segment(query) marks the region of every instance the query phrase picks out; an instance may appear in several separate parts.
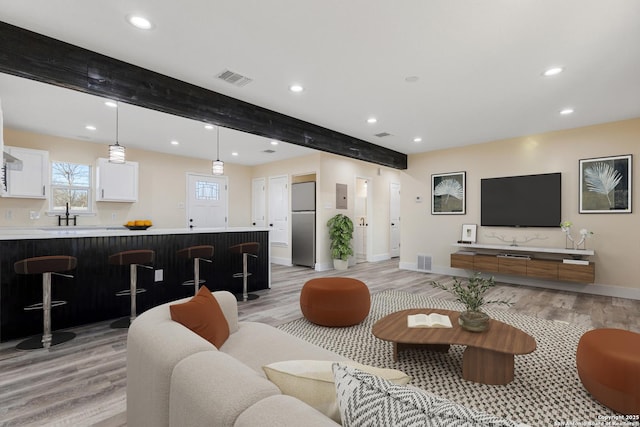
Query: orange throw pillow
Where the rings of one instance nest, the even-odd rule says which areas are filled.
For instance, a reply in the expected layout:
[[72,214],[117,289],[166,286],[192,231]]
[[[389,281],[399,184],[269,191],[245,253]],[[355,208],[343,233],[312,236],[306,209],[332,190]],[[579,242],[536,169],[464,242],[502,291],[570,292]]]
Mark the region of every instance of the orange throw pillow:
[[170,305],[170,312],[172,320],[180,323],[202,337],[210,342],[219,349],[229,337],[229,327],[226,319],[218,302],[209,290],[203,285],[199,291],[190,301],[179,304]]

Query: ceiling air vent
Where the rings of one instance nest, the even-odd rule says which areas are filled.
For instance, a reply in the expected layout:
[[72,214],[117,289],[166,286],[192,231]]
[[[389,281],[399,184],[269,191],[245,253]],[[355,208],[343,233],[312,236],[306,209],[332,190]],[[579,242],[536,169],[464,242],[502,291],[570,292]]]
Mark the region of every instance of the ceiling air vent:
[[252,79],[237,73],[233,72],[229,70],[225,70],[216,76],[218,78],[226,82],[234,85],[240,87],[242,87],[253,81]]
[[262,151],[265,153],[270,154],[277,152],[276,151],[271,149],[267,149]]
[[379,138],[390,136],[391,134],[386,132],[382,132],[374,135],[377,137],[381,137]]

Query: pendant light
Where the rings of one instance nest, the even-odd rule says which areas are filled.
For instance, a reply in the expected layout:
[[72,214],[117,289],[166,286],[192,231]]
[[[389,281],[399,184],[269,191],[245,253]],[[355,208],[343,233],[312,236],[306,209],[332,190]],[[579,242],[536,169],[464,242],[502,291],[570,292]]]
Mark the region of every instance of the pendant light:
[[217,160],[212,162],[212,171],[213,175],[223,175],[224,173],[224,164],[223,162],[219,160],[219,125],[217,128]]
[[116,135],[115,144],[109,146],[109,163],[116,163],[121,164],[125,163],[125,147],[120,145],[118,141],[119,127],[119,104],[116,105]]

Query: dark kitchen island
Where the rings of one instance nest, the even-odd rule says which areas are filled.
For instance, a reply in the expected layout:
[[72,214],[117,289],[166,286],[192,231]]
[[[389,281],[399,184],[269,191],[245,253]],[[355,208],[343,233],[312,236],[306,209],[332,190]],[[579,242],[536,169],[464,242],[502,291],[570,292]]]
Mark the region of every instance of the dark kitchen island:
[[250,258],[249,269],[252,273],[247,286],[251,292],[269,288],[271,275],[270,265],[269,232],[266,228],[189,229],[155,229],[140,230],[68,227],[51,229],[0,229],[0,341],[3,342],[42,333],[42,311],[24,311],[24,307],[42,301],[42,275],[16,275],[13,263],[25,258],[49,255],[69,255],[78,258],[77,268],[70,272],[74,278],[52,276],[52,300],[66,300],[68,304],[51,309],[52,329],[56,330],[129,316],[129,296],[117,297],[116,292],[129,288],[129,268],[108,264],[108,256],[119,251],[138,249],[151,249],[156,252],[154,270],[138,268],[138,287],[147,291],[137,295],[137,310],[139,314],[154,306],[193,294],[193,286],[182,286],[183,282],[193,278],[193,261],[177,257],[177,250],[196,245],[213,245],[215,249],[212,263],[201,262],[200,278],[206,280],[205,286],[212,290],[227,290],[237,294],[242,292],[242,279],[233,278],[233,273],[242,272],[242,257],[229,253],[228,248],[235,244],[252,241],[261,243],[257,259]]

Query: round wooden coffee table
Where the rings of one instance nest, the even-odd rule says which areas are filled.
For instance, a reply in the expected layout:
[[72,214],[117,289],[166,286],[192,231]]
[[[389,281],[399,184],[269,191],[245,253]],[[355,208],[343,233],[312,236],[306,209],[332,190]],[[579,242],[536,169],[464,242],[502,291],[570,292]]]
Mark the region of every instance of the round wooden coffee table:
[[[377,321],[372,328],[373,335],[380,339],[393,343],[393,358],[397,362],[398,354],[403,349],[419,346],[435,351],[447,352],[450,345],[466,345],[463,355],[463,368],[462,377],[466,380],[487,384],[500,385],[508,384],[514,377],[514,355],[527,354],[535,351],[536,347],[535,339],[521,330],[491,318],[488,330],[481,332],[470,332],[461,328],[458,323],[459,312],[441,309],[420,308],[404,310],[390,314]],[[449,315],[453,328],[408,328],[407,323],[407,315],[436,313]]]

